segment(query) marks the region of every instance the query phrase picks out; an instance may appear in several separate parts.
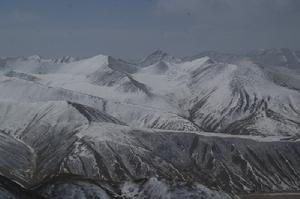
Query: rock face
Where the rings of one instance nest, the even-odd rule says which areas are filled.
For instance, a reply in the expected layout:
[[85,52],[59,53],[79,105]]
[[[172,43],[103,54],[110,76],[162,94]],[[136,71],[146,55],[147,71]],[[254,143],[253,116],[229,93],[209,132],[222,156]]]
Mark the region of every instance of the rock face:
[[39,194],[34,192],[35,191],[27,190],[25,189],[18,184],[5,177],[1,176],[0,177],[0,198],[7,199],[46,199],[40,195]]
[[45,60],[38,57],[8,59],[6,62],[2,60],[1,70],[3,74],[0,81],[0,97],[9,100],[26,101],[30,102],[54,100],[65,100],[93,107],[109,114],[131,126],[171,130],[184,130],[195,131],[202,130],[212,132],[243,135],[274,135],[293,136],[299,133],[300,117],[299,113],[300,101],[300,72],[297,53],[287,49],[271,49],[251,52],[245,55],[236,55],[207,52],[185,59],[177,59],[161,51],[156,51],[139,63],[131,63],[108,56],[101,55],[77,61],[63,62],[58,62],[54,60]]
[[[137,142],[131,138],[133,130],[114,118],[95,109],[78,104],[61,102],[33,103],[22,103],[0,102],[3,115],[1,126],[4,130],[0,133],[1,137],[1,151],[0,172],[7,177],[2,177],[0,194],[5,198],[19,198],[23,193],[25,198],[35,197],[40,198],[44,197],[49,198],[88,198],[92,197],[105,198],[111,198],[120,195],[131,198],[131,185],[135,188],[136,198],[154,198],[161,194],[161,198],[166,194],[173,198],[183,195],[191,197],[199,192],[201,196],[209,193],[210,198],[218,198],[223,195],[196,184],[190,187],[181,185],[174,190],[169,190],[170,186],[150,177],[156,173],[143,175],[140,170],[134,166],[131,158],[138,152],[134,145],[130,146],[130,142]],[[102,142],[107,143],[106,154],[102,155],[96,145],[100,146]],[[103,181],[111,187],[117,182],[118,186],[111,192],[102,186]],[[26,190],[8,179],[9,178],[26,187],[39,186],[33,190]],[[63,179],[51,180],[55,176],[65,176],[67,173],[69,177]],[[142,179],[148,179],[140,185],[133,181]],[[124,152],[120,153],[120,158],[115,150],[119,150],[124,145]],[[110,147],[110,141],[115,142],[114,149]],[[11,118],[19,119],[14,125]],[[79,176],[74,182],[71,176]],[[131,175],[124,170],[132,170]],[[152,163],[148,168],[154,170]],[[188,193],[190,189],[196,193]],[[142,150],[142,146],[135,146]],[[141,173],[134,177],[134,173]],[[173,172],[165,174],[170,176]],[[162,184],[166,188],[160,188]],[[133,150],[131,154],[128,150]],[[144,131],[148,133],[156,133]],[[109,160],[105,158],[113,158]]]
[[154,199],[158,198],[177,199],[185,198],[190,199],[199,199],[203,198],[214,199],[229,199],[231,198],[228,194],[211,190],[204,186],[197,184],[193,184],[187,185],[183,183],[179,184],[175,183],[171,185],[163,181],[158,180],[157,178],[153,178],[136,181],[128,181],[121,183],[115,183],[113,187],[110,182],[88,180],[86,179],[80,179],[77,177],[67,177],[65,176],[40,185],[35,191],[46,197],[58,199],[63,198],[69,199],[78,198],[86,199],[93,198],[105,199],[116,198],[128,198],[140,199],[145,198]]
[[[265,138],[246,136],[234,136],[206,133],[180,132],[139,129],[133,129],[124,125],[116,119],[92,108],[76,104],[56,102],[51,103],[15,104],[4,102],[1,107],[11,107],[6,109],[7,116],[3,117],[9,119],[17,108],[19,118],[25,118],[24,122],[19,122],[20,127],[9,128],[7,122],[2,119],[2,128],[7,130],[2,132],[1,147],[3,160],[0,166],[2,174],[20,183],[24,186],[29,187],[39,184],[47,180],[52,176],[69,175],[81,176],[88,179],[120,183],[130,181],[137,181],[143,179],[149,179],[153,176],[158,176],[170,182],[180,182],[198,183],[231,193],[247,192],[255,190],[264,192],[269,191],[298,190],[300,183],[299,177],[300,169],[300,145],[298,140],[281,140],[277,138]],[[57,188],[59,193],[61,189],[68,190],[69,186],[73,187],[72,183]]]
[[[299,153],[299,141],[269,141],[265,139],[254,140],[248,137],[221,137],[214,135],[160,131],[126,130],[123,128],[118,130],[108,123],[100,127],[94,124],[83,132],[84,136],[81,141],[77,144],[78,148],[64,161],[61,170],[80,175],[101,178],[105,180],[118,181],[129,179],[139,179],[148,178],[151,176],[160,176],[171,181],[180,181],[199,182],[211,187],[215,187],[228,192],[244,192],[252,190],[263,191],[271,191],[288,189],[297,190],[299,185],[299,162],[300,158]],[[94,171],[90,173],[85,172],[83,168],[93,168]]]
[[252,52],[246,55],[219,54],[215,52],[207,53],[213,58],[196,56],[189,58],[177,59],[159,50],[140,62],[132,63],[102,55],[87,59],[80,60],[69,58],[46,60],[39,57],[0,59],[0,197],[5,198],[150,198],[189,198],[228,199],[240,193],[259,192],[299,191],[300,183],[300,86],[300,71],[297,64],[298,54],[287,49]]

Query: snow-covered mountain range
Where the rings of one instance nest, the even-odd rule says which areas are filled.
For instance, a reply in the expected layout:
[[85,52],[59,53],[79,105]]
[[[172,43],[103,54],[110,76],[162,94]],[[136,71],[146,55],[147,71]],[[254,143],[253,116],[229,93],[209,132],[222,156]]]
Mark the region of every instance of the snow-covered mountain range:
[[158,50],[138,62],[131,62],[103,55],[82,59],[67,57],[56,59],[44,59],[39,56],[8,58],[0,58],[0,143],[0,197],[18,198],[20,194],[27,198],[197,198],[232,198],[235,194],[248,192],[299,191],[300,179],[300,53],[287,49],[256,50],[246,54],[232,54],[209,51],[192,56],[179,58]]

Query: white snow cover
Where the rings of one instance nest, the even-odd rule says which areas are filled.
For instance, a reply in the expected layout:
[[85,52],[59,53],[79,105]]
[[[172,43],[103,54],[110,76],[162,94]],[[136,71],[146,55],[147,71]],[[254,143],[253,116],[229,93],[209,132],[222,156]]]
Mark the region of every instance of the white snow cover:
[[[247,60],[242,60],[235,64],[213,62],[208,56],[190,61],[175,60],[159,50],[147,58],[150,65],[145,64],[145,60],[141,61],[141,64],[111,61],[109,56],[101,55],[77,61],[71,61],[66,63],[34,56],[27,58],[19,58],[8,61],[3,69],[0,86],[0,98],[30,101],[47,100],[43,91],[44,87],[51,92],[56,89],[56,95],[51,94],[51,100],[62,100],[79,101],[73,99],[75,94],[86,95],[87,100],[80,100],[79,102],[104,111],[132,126],[176,130],[197,130],[201,129],[206,131],[226,133],[276,136],[281,135],[295,135],[299,133],[300,94],[298,90],[279,85],[270,78],[268,71],[273,69],[266,70]],[[234,133],[232,129],[236,121],[250,120]],[[107,100],[106,107],[101,103],[97,105],[94,101],[95,97]],[[134,71],[123,69],[129,66],[138,70]],[[99,74],[102,79],[93,81]],[[293,74],[292,70],[284,75]],[[73,92],[71,98],[69,92]],[[16,72],[7,73],[12,70]],[[11,89],[16,90],[11,93]]]
[[76,126],[80,126],[88,123],[87,119],[83,115],[79,114],[77,110],[70,106],[67,102],[61,101],[35,102],[31,103],[6,101],[0,100],[0,124],[0,130],[9,134],[17,138],[25,135],[22,135],[29,124],[34,125],[33,122],[38,122],[42,125],[47,126],[54,126],[58,124],[63,125]]
[[[52,184],[45,188],[43,193],[66,198],[89,198],[97,195],[107,199],[114,191],[110,183],[121,183],[118,192],[124,198],[164,198],[168,199],[191,198],[226,199],[231,197],[220,191],[214,191],[200,184],[214,184],[215,190],[223,189],[232,194],[238,191],[251,191],[256,188],[263,190],[297,190],[298,184],[300,127],[300,115],[299,70],[288,66],[290,57],[280,55],[278,60],[285,63],[285,66],[260,65],[250,59],[227,63],[221,63],[206,56],[195,59],[178,59],[163,52],[157,51],[139,62],[131,63],[103,55],[80,60],[70,57],[55,59],[44,59],[37,55],[17,58],[0,58],[0,174],[10,178],[24,186],[31,187],[57,175],[64,174],[76,175],[75,179],[65,179],[64,183]],[[185,182],[178,183],[179,179]]]

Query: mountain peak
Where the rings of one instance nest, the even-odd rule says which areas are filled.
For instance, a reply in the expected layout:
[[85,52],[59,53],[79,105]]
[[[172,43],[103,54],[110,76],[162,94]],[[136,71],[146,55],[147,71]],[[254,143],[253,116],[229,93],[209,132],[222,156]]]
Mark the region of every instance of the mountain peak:
[[283,66],[296,69],[300,67],[300,60],[296,52],[288,48],[273,48],[269,49],[262,49],[250,52],[247,54],[255,63],[272,66]]
[[57,63],[70,63],[76,61],[78,61],[78,59],[74,57],[70,56],[66,56],[59,58],[54,61]]
[[141,66],[144,67],[152,65],[161,61],[172,62],[179,62],[182,60],[178,58],[170,55],[168,53],[161,50],[155,50],[155,51],[142,60],[140,63]]
[[27,59],[32,60],[40,60],[41,58],[41,56],[36,54],[34,55],[28,56]]
[[149,55],[149,56],[153,55],[151,56],[155,55],[160,56],[158,55],[163,56],[169,55],[168,54],[168,53],[159,49],[156,50]]
[[146,60],[152,59],[156,58],[154,59],[158,59],[160,60],[169,55],[169,54],[163,51],[158,49],[159,50],[156,50],[149,55],[144,58],[144,62]]

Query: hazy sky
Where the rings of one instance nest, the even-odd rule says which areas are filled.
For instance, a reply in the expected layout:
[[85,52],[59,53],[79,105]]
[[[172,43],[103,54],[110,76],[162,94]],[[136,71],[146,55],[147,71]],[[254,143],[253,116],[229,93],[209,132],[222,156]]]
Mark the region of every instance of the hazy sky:
[[188,55],[207,50],[215,50],[231,52],[243,52],[258,48],[287,47],[294,49],[300,49],[300,0],[0,0],[0,56],[13,56],[39,54],[45,56],[62,56],[66,55],[81,56],[90,56],[98,54],[107,54],[123,58],[136,58],[147,54],[156,49],[161,49],[176,55]]

